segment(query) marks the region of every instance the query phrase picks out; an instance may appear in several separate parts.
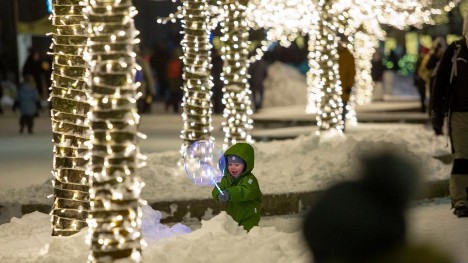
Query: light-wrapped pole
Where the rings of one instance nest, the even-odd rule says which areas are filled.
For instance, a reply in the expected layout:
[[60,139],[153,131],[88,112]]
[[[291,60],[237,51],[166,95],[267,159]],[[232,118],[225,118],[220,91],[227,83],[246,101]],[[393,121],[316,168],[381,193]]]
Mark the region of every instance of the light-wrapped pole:
[[86,14],[89,20],[88,32],[90,36],[85,55],[90,68],[88,79],[92,94],[90,121],[92,129],[91,142],[92,153],[91,160],[91,185],[90,192],[91,215],[88,221],[89,229],[88,242],[91,247],[89,262],[112,262],[117,259],[128,258],[136,263],[140,261],[142,248],[140,193],[144,185],[137,173],[140,164],[139,157],[137,126],[139,122],[136,105],[138,85],[135,80],[137,66],[136,61],[135,45],[138,41],[133,18],[137,13],[130,0],[89,0]]
[[248,82],[248,69],[249,65],[248,56],[249,36],[246,16],[247,0],[223,0],[222,5],[225,15],[225,19],[221,21],[222,43],[221,53],[224,62],[223,71],[220,78],[224,81],[223,96],[223,102],[225,105],[225,109],[223,113],[225,120],[222,124],[225,136],[224,140],[223,149],[238,142],[253,142],[250,132],[253,127],[253,121],[250,116],[252,113],[250,96],[251,92]]
[[316,51],[313,53],[311,58],[317,60],[319,68],[321,69],[318,73],[318,83],[320,90],[320,99],[317,114],[317,124],[320,131],[325,131],[335,129],[341,133],[343,129],[343,122],[341,116],[341,109],[342,105],[341,94],[341,84],[339,79],[338,60],[336,34],[336,30],[332,6],[332,0],[319,0],[317,4],[317,10],[320,16],[318,27],[318,31],[315,40],[315,45]]
[[51,104],[51,114],[54,148],[53,176],[54,198],[53,206],[51,211],[52,231],[52,236],[67,236],[78,232],[83,228],[87,226],[86,221],[89,209],[89,181],[86,171],[88,163],[87,154],[89,150],[86,144],[89,140],[90,130],[87,114],[89,110],[89,89],[84,80],[86,72],[86,63],[83,58],[83,54],[87,39],[86,20],[83,14],[84,5],[81,0],[53,0],[52,5],[52,13],[51,18],[53,27],[52,40],[53,70],[51,92],[49,99]]
[[181,138],[183,141],[182,152],[194,142],[200,140],[213,140],[211,133],[213,129],[212,124],[212,107],[211,98],[212,94],[211,89],[213,85],[210,74],[211,64],[210,51],[212,46],[209,41],[209,9],[208,0],[184,0],[182,11],[182,23],[184,35],[181,43],[184,52],[183,63],[183,92],[184,90],[182,106],[183,110],[182,116],[183,120],[183,128],[181,131]]

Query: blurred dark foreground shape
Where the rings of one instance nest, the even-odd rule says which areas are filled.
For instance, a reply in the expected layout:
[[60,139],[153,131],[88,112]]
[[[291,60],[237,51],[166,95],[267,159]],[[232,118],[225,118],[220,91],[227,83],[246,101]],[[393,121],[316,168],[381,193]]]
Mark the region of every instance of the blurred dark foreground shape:
[[379,153],[367,156],[362,158],[361,178],[357,180],[339,183],[324,191],[308,212],[303,223],[303,233],[306,241],[313,254],[315,263],[379,263],[412,262],[437,263],[454,262],[447,256],[437,251],[429,245],[415,245],[407,242],[406,223],[405,214],[411,199],[416,196],[419,183],[419,172],[416,166],[406,158],[393,151],[384,151]]

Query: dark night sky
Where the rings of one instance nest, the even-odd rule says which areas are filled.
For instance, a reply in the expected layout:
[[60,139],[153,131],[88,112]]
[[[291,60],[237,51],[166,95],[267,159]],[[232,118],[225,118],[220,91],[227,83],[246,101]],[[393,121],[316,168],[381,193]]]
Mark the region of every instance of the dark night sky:
[[[138,11],[138,14],[135,18],[135,24],[140,33],[140,38],[143,45],[152,47],[158,43],[166,43],[170,39],[181,40],[177,38],[180,30],[180,26],[173,24],[162,25],[155,22],[158,17],[167,17],[171,12],[175,11],[177,6],[181,2],[175,3],[169,0],[133,0],[134,5]],[[37,20],[49,14],[47,10],[46,0],[18,0],[18,16],[19,20],[24,22]]]

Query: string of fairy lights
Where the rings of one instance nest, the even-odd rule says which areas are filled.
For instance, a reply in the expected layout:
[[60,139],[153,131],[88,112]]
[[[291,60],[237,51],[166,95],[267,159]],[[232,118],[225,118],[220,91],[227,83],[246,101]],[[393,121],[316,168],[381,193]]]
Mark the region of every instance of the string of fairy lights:
[[53,173],[54,201],[51,212],[52,236],[67,236],[79,232],[82,228],[87,227],[86,221],[90,207],[89,202],[89,180],[86,172],[88,161],[85,157],[89,151],[86,143],[89,139],[90,128],[87,116],[90,106],[88,102],[89,94],[89,89],[84,80],[87,68],[86,63],[83,58],[83,54],[87,39],[87,32],[84,24],[86,20],[82,11],[85,7],[81,0],[53,0],[52,5],[52,14],[50,18],[53,27],[51,52],[48,54],[53,55],[53,69],[51,89],[49,100],[51,104],[51,116],[54,146]]
[[90,253],[88,257],[88,262],[112,262],[118,259],[128,258],[135,262],[141,262],[143,241],[140,229],[142,212],[140,204],[144,203],[139,197],[144,184],[137,173],[137,169],[144,165],[144,157],[139,153],[138,140],[139,135],[138,130],[139,117],[136,107],[136,99],[142,94],[136,94],[139,83],[135,83],[136,72],[139,67],[136,63],[135,45],[138,41],[133,18],[137,12],[133,6],[131,0],[89,0],[85,12],[86,17],[89,21],[88,32],[89,38],[85,52],[85,59],[89,65],[89,73],[86,78],[92,92],[91,107],[89,117],[92,129],[89,146],[90,150],[91,165],[89,169],[91,185],[90,192],[90,200],[91,214],[87,221],[89,228],[87,242],[90,246]]
[[182,115],[183,123],[183,128],[181,132],[181,138],[183,142],[180,153],[184,154],[186,149],[194,142],[200,140],[213,140],[211,133],[213,129],[212,124],[212,107],[211,98],[212,94],[211,89],[213,85],[212,79],[210,74],[211,66],[211,57],[210,57],[212,45],[209,41],[209,8],[207,0],[187,0],[183,1],[182,14],[183,39],[181,43],[184,54],[183,59],[183,96],[182,105],[183,111]]
[[224,20],[221,21],[222,45],[221,50],[221,54],[224,64],[221,79],[224,83],[223,92],[223,102],[225,106],[223,114],[225,120],[222,124],[224,133],[225,134],[223,148],[226,148],[238,142],[253,142],[250,132],[253,127],[253,121],[250,116],[252,113],[250,97],[251,93],[248,82],[249,75],[248,74],[248,57],[249,35],[247,23],[245,19],[247,1],[229,0],[223,0],[222,3],[223,10],[226,15]]

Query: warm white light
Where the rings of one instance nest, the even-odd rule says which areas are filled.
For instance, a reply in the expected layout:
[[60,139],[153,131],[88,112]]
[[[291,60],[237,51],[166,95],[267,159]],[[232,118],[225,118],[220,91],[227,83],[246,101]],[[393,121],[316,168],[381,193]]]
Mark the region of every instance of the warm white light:
[[182,19],[182,25],[184,29],[184,35],[181,43],[183,50],[183,89],[184,93],[182,103],[182,110],[183,128],[181,132],[181,136],[183,143],[181,150],[197,140],[213,140],[211,133],[213,129],[211,115],[212,111],[211,96],[211,89],[213,84],[210,77],[211,62],[210,53],[212,47],[209,41],[210,30],[209,21],[209,9],[208,0],[185,0],[182,7],[178,8],[178,17]]
[[[92,128],[92,132],[90,149],[92,149],[91,164],[92,175],[90,179],[90,194],[92,199],[91,216],[88,220],[89,228],[88,242],[91,247],[90,262],[98,262],[111,261],[126,257],[135,262],[141,261],[141,254],[142,238],[139,234],[141,221],[139,217],[131,217],[130,215],[140,215],[140,193],[144,184],[136,172],[141,165],[138,143],[138,130],[139,116],[136,109],[137,89],[139,85],[135,81],[136,70],[139,68],[135,61],[136,53],[132,50],[138,33],[135,29],[133,17],[136,13],[131,0],[94,0],[87,3],[89,7],[86,14],[90,19],[89,30],[90,36],[85,54],[90,70],[87,81],[92,91],[92,102],[90,121]],[[116,251],[122,251],[123,255],[115,259]]]
[[224,83],[222,102],[226,105],[223,114],[225,120],[222,124],[225,135],[224,140],[223,148],[226,148],[238,141],[253,143],[250,132],[253,127],[250,116],[252,113],[250,97],[251,91],[247,81],[250,76],[247,74],[249,65],[248,56],[249,37],[246,19],[246,13],[247,7],[242,1],[232,0],[221,0],[224,15],[224,19],[220,22],[222,35],[221,40],[222,41],[221,54],[224,64],[221,79]]
[[54,203],[51,211],[52,235],[57,236],[67,236],[76,233],[81,229],[87,226],[86,221],[89,209],[88,178],[86,172],[88,161],[87,157],[89,152],[85,144],[88,142],[90,126],[87,117],[89,109],[89,89],[84,80],[86,74],[87,66],[83,58],[83,52],[87,39],[87,31],[80,25],[87,22],[82,12],[85,7],[85,3],[75,0],[71,0],[66,3],[62,1],[53,1],[52,5],[53,11],[50,18],[53,27],[51,52],[49,54],[53,56],[53,68],[51,92],[49,99],[51,103],[51,114],[54,148],[53,171]]

